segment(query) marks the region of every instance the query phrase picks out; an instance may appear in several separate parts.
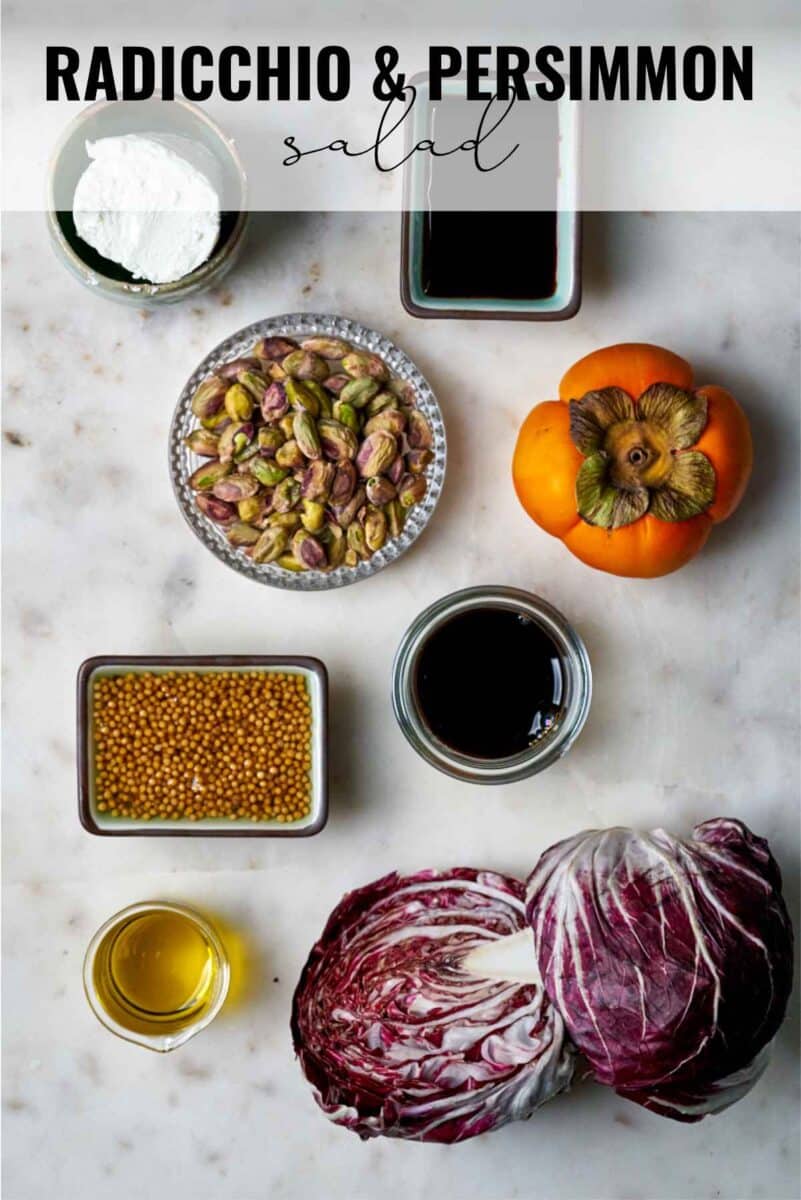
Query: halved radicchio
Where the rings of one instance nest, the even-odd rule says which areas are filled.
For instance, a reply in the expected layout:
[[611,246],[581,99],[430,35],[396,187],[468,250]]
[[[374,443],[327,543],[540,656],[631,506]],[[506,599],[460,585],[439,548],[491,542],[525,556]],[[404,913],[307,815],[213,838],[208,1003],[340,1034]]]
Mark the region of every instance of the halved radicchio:
[[[432,1142],[457,1142],[525,1116],[570,1084],[574,1054],[566,1043],[562,1020],[537,983],[485,978],[465,970],[462,960],[470,952],[525,929],[523,884],[498,874],[463,868],[447,872],[425,871],[404,878],[393,873],[345,896],[330,917],[303,970],[293,1001],[292,1034],[299,1061],[320,1106],[330,1118],[366,1137],[382,1135]],[[536,964],[526,932],[526,954],[536,977]]]
[[780,873],[765,840],[754,835],[739,821],[720,818],[697,825],[690,840],[681,841],[658,829],[646,834],[623,828],[584,832],[545,851],[527,884],[527,912],[545,988],[565,1021],[570,1037],[589,1061],[598,1080],[646,1108],[678,1120],[691,1121],[726,1108],[746,1093],[765,1069],[769,1044],[782,1021],[792,982],[792,928],[782,896]]

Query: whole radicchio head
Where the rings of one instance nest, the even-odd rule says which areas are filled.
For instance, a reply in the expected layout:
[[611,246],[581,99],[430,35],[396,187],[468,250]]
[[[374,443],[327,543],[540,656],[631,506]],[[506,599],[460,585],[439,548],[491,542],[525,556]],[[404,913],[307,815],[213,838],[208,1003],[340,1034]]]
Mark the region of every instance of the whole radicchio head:
[[[565,1040],[562,1021],[538,984],[483,977],[463,964],[467,954],[525,929],[522,883],[496,874],[463,868],[448,872],[424,871],[406,878],[392,874],[345,896],[332,914],[303,971],[293,1000],[292,1031],[297,1056],[319,1104],[332,1120],[367,1138],[380,1135],[432,1142],[458,1142],[529,1114],[570,1084],[574,1055]],[[527,932],[526,952],[537,971]]]
[[621,828],[581,833],[546,850],[528,881],[527,910],[545,988],[564,1019],[572,1040],[592,1065],[596,1078],[644,1107],[678,1120],[692,1121],[729,1106],[747,1092],[765,1068],[768,1046],[783,1018],[792,983],[792,928],[782,896],[780,873],[766,843],[738,821],[720,818],[697,825],[691,838],[681,841],[658,829],[647,834]]

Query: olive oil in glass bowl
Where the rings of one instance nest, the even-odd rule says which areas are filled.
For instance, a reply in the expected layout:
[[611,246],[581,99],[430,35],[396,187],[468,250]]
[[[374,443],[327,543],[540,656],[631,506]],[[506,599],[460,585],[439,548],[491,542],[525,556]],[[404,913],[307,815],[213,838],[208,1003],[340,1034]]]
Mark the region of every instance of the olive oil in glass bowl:
[[153,902],[136,904],[118,913],[103,925],[89,944],[84,964],[84,987],[91,1008],[102,1024],[118,1037],[163,1053],[175,1049],[208,1025],[222,1008],[229,988],[230,970],[226,951],[215,929],[199,914],[183,905]]

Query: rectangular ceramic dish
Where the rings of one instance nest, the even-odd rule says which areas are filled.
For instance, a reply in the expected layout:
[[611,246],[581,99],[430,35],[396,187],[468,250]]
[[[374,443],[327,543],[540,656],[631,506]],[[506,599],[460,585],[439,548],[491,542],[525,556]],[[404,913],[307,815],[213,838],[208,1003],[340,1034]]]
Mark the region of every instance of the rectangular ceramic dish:
[[[304,837],[316,834],[325,826],[328,814],[328,685],[326,668],[320,660],[309,657],[257,656],[101,656],[88,659],[79,668],[77,680],[77,746],[79,818],[87,832],[101,836],[139,836]],[[269,672],[290,671],[305,676],[310,697],[312,720],[312,777],[311,810],[307,817],[291,824],[266,821],[207,819],[192,821],[184,819],[146,821],[110,816],[97,810],[95,799],[92,727],[93,684],[98,677],[140,672],[160,673],[173,672],[203,673],[216,671]]]
[[[404,170],[404,209],[402,219],[401,274],[400,286],[402,303],[411,316],[423,318],[441,318],[551,321],[568,319],[576,314],[581,304],[581,217],[579,206],[580,128],[578,103],[567,99],[553,102],[557,110],[556,249],[556,274],[554,292],[549,296],[533,299],[506,299],[490,297],[434,296],[427,294],[423,285],[424,220],[431,179],[431,157],[424,153],[411,153],[413,146],[432,137],[428,77],[420,74],[411,81],[418,92],[411,118],[407,123],[406,164]],[[465,82],[462,77],[442,81],[442,99],[465,97]],[[482,108],[481,102],[473,101],[477,111],[477,120]],[[522,99],[518,105],[530,103]]]

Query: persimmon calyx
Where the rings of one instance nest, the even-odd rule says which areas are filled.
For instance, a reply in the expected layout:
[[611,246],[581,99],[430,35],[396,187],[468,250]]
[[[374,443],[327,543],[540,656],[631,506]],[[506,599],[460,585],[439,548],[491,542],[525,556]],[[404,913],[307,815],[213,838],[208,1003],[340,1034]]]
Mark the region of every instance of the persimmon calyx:
[[692,449],[705,429],[708,417],[706,397],[665,383],[652,384],[636,401],[621,388],[611,387],[588,392],[582,399],[569,401],[571,441],[585,457],[576,477],[577,512],[587,523],[611,530],[633,523],[648,512],[663,521],[684,521],[705,511],[714,501],[716,479],[713,465],[702,452]]

